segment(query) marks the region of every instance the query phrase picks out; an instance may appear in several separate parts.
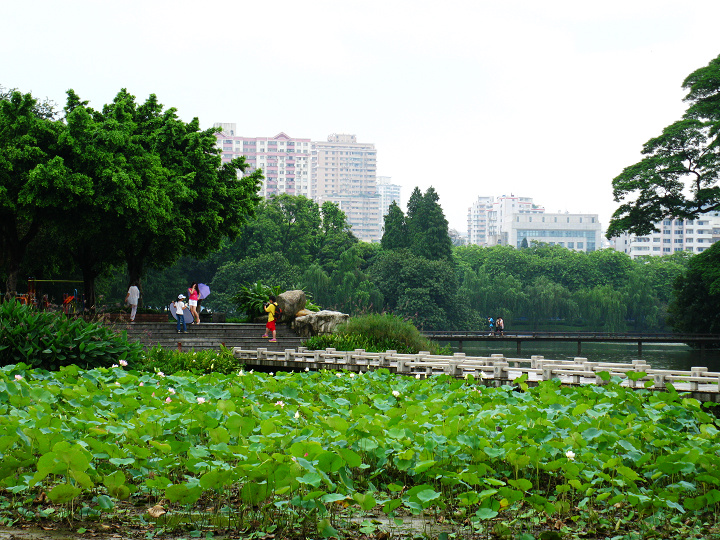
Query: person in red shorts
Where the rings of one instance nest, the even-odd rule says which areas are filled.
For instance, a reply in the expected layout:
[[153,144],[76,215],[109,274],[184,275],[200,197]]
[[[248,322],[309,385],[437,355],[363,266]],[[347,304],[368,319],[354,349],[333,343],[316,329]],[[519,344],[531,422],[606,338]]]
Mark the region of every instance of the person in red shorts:
[[265,338],[269,338],[269,332],[272,332],[272,337],[268,342],[276,342],[276,332],[275,315],[276,305],[277,307],[276,299],[274,295],[269,295],[269,302],[264,303],[264,309],[268,314],[268,321],[266,324],[266,329],[265,334],[261,337]]

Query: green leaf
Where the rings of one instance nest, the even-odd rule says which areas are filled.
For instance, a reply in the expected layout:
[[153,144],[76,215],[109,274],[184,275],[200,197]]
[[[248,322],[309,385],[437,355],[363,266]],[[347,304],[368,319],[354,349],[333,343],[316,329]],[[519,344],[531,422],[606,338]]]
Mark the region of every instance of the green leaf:
[[81,494],[82,490],[69,484],[61,484],[56,486],[47,493],[48,497],[54,504],[63,504],[69,502]]

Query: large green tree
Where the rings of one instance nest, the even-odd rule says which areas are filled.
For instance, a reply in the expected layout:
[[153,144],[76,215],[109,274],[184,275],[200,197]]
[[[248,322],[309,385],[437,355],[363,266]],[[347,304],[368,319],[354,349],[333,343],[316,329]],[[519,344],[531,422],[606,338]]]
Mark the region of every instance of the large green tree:
[[[54,118],[55,114],[51,105],[39,102],[29,94],[24,94],[18,91],[0,92],[0,263],[6,277],[6,293],[10,296],[16,295],[19,272],[29,248],[43,230],[51,238],[50,224],[72,208],[79,198],[89,194],[90,185],[86,178],[68,170],[62,158],[58,154],[59,140],[65,127]],[[47,242],[44,251],[44,257],[49,258],[56,253],[56,242]]]
[[643,235],[655,230],[655,223],[667,217],[694,219],[701,214],[720,208],[720,188],[717,183],[720,178],[720,55],[706,66],[695,71],[686,78],[682,86],[688,93],[684,99],[689,106],[682,118],[664,129],[661,134],[645,143],[642,152],[645,157],[639,162],[624,169],[622,173],[613,180],[613,194],[616,202],[622,203],[614,213],[607,231],[608,238],[627,232]]
[[67,245],[82,271],[89,305],[94,306],[94,280],[111,267],[123,263],[127,266],[130,282],[139,281],[147,268],[161,268],[171,265],[184,253],[201,259],[218,248],[224,237],[235,238],[259,201],[260,171],[243,177],[246,165],[242,157],[224,165],[216,146],[215,129],[200,130],[197,117],[188,123],[183,122],[172,108],[165,110],[153,94],[141,105],[124,89],[101,111],[93,110],[72,91],[68,92],[66,111],[67,134],[62,140],[65,163],[92,183],[92,195],[64,216],[67,227],[74,226],[77,233],[66,238]]
[[387,215],[384,218],[384,226],[383,235],[381,239],[381,244],[384,249],[397,249],[409,247],[409,241],[408,230],[404,213],[395,201],[390,204]]
[[720,242],[714,244],[708,249],[692,257],[688,262],[687,270],[684,275],[677,279],[675,285],[675,296],[670,306],[669,311],[671,315],[670,322],[674,329],[681,332],[694,333],[707,333],[720,334]]

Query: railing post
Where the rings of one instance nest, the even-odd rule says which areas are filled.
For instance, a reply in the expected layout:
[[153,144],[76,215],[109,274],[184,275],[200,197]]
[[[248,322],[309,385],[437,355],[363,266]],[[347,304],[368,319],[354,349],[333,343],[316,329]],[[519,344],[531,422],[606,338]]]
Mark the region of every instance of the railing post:
[[530,359],[530,367],[533,369],[538,369],[542,364],[543,359],[544,361],[544,356],[540,355],[532,355]]
[[509,379],[508,370],[508,362],[495,362],[493,366],[493,374],[495,379]]
[[457,377],[462,375],[462,369],[457,362],[451,362],[450,361],[445,369],[446,373],[450,375],[451,376]]

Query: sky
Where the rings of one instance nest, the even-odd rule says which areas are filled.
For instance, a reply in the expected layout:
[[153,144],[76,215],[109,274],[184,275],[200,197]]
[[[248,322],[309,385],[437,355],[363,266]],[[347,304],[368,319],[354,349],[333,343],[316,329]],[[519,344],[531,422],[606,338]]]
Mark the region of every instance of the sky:
[[642,145],[684,114],[682,80],[720,55],[720,0],[606,0],[597,3],[574,0],[443,0],[345,0],[168,1],[164,0],[36,0],[32,3],[6,2],[0,14],[0,86],[17,89],[64,106],[68,88],[99,110],[124,87],[142,103],[151,93],[187,121],[197,116],[203,129],[217,122],[236,123],[239,136],[270,137],[280,134],[323,141],[332,133],[349,133],[377,148],[377,173],[402,186],[403,206],[413,189],[435,187],[450,227],[465,232],[468,208],[480,196],[514,195],[532,198],[549,212],[594,213],[605,227],[617,205],[612,199],[612,179],[641,158]]

